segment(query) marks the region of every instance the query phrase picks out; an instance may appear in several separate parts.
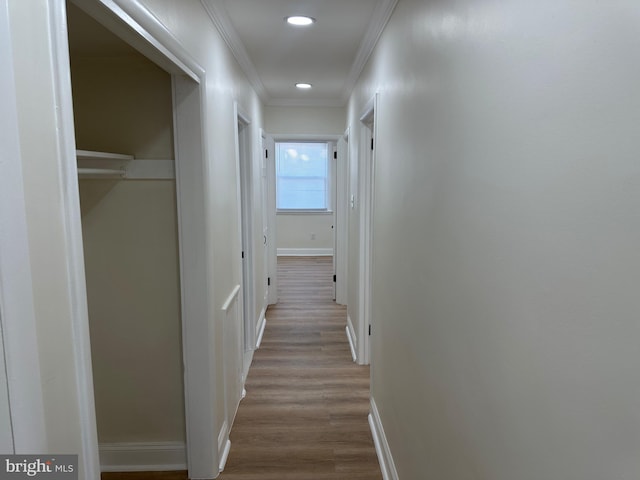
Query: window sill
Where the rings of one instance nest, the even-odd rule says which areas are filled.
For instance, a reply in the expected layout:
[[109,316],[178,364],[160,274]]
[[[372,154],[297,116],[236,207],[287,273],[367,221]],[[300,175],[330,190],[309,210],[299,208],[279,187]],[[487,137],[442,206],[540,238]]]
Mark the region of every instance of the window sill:
[[333,210],[276,210],[276,215],[333,215]]

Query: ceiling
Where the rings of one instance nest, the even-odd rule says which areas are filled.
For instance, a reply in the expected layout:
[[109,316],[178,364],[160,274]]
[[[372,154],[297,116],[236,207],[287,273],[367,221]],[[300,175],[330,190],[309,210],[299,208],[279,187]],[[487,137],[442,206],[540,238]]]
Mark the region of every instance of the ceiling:
[[[256,91],[267,105],[344,106],[353,87],[393,9],[397,0],[202,0],[203,4]],[[314,18],[316,22],[308,27],[295,27],[287,24],[284,18],[291,15],[306,15]],[[313,84],[313,89],[301,91],[295,87],[295,82],[304,82]]]
[[[260,98],[268,105],[301,106],[344,106],[380,34],[392,12],[397,0],[200,0]],[[136,55],[135,50],[70,2],[68,8],[70,51],[76,56],[111,56]],[[295,27],[287,24],[284,18],[291,15],[305,15],[313,17],[317,22],[308,27]],[[301,91],[294,86],[296,82],[312,83],[313,89]]]

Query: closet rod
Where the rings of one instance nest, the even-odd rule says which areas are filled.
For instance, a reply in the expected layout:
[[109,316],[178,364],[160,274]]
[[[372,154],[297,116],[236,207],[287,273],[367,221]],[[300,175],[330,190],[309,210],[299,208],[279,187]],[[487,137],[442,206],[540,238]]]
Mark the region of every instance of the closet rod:
[[78,168],[78,173],[79,177],[84,178],[89,178],[93,177],[98,178],[122,178],[126,175],[124,170],[116,169],[89,168]]
[[83,150],[76,150],[76,156],[78,160],[102,160],[123,161],[127,161],[135,159],[133,155],[129,155],[119,154],[107,152],[91,151]]

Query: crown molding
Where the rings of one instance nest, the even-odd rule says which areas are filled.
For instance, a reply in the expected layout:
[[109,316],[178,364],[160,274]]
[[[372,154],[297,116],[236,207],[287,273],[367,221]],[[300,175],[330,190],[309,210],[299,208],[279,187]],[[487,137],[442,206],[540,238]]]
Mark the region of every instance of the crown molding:
[[269,99],[266,89],[260,78],[256,69],[248,54],[244,45],[240,39],[223,4],[220,0],[200,0],[211,21],[219,32],[254,89],[260,98],[266,103]]
[[219,32],[254,89],[265,105],[274,106],[322,106],[341,107],[345,106],[354,87],[394,9],[398,0],[380,0],[372,15],[372,19],[363,38],[346,80],[340,97],[333,99],[307,99],[271,98],[262,82],[258,73],[229,17],[222,0],[200,0],[211,21]]
[[342,100],[346,104],[354,87],[381,35],[394,10],[398,0],[381,0],[374,12],[370,23],[351,68],[343,89]]
[[303,99],[281,98],[270,98],[265,104],[268,106],[281,106],[304,107],[345,107],[347,103],[340,98],[313,98]]

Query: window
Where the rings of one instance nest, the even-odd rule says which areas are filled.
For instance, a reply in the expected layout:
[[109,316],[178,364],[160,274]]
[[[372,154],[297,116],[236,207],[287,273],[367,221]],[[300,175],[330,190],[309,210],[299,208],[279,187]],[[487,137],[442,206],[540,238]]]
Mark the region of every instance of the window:
[[277,210],[286,211],[328,211],[330,207],[329,202],[330,193],[329,177],[328,142],[277,142],[276,147],[276,204]]

